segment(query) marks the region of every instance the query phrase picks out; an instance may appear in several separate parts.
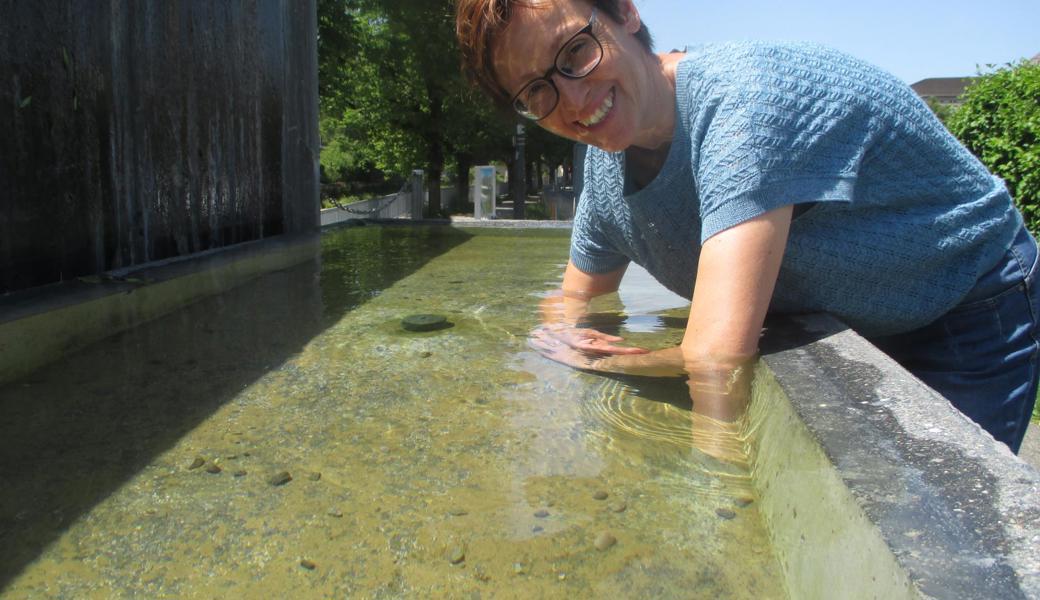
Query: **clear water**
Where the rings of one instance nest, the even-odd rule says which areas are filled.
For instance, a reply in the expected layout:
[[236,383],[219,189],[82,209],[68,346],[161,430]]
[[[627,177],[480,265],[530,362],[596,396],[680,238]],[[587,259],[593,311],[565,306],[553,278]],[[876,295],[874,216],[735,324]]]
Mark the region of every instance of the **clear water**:
[[[275,273],[94,346],[0,391],[0,479],[0,594],[5,598],[415,598],[438,597],[491,598],[783,598],[781,575],[754,504],[747,474],[720,466],[691,447],[685,386],[670,380],[619,380],[578,372],[542,359],[527,348],[525,334],[538,323],[537,302],[558,284],[568,242],[565,232],[367,227],[326,234],[321,262]],[[636,313],[613,295],[598,304],[604,326],[613,325],[633,342],[655,347],[678,343],[683,313]],[[455,327],[432,333],[405,333],[399,320],[413,313],[443,313]],[[276,487],[270,478],[285,470],[293,479]],[[617,542],[598,550],[596,540],[608,532]]]

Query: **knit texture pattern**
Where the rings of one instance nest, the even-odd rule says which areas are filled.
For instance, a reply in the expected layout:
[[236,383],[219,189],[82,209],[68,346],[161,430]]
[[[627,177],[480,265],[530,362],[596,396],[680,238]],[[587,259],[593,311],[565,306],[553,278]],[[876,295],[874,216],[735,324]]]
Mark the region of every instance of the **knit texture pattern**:
[[1002,181],[995,177],[948,132],[912,89],[887,73],[842,53],[815,45],[747,42],[692,48],[678,67],[676,86],[676,131],[663,169],[646,188],[634,192],[626,182],[624,155],[589,147],[585,165],[585,183],[573,228],[571,259],[582,272],[599,273],[615,270],[631,260],[643,266],[669,289],[688,298],[692,297],[700,245],[713,235],[783,205],[807,204],[793,221],[770,311],[778,313],[829,311],[866,336],[887,335],[922,327],[954,307],[1004,255],[1023,222]]

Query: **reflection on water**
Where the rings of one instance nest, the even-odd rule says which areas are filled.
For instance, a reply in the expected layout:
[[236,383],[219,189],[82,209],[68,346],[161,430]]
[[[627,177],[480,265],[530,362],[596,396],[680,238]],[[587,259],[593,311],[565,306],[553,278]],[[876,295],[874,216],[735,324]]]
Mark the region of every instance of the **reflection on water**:
[[[693,447],[685,388],[680,380],[611,379],[577,372],[543,359],[527,348],[526,334],[537,322],[538,293],[556,286],[568,239],[560,233],[359,228],[326,235],[321,270],[310,264],[272,275],[86,350],[0,391],[3,495],[0,501],[0,580],[5,598],[164,597],[623,597],[783,598],[781,579],[743,473],[713,462]],[[616,322],[620,333],[636,344],[658,347],[678,343],[682,311],[661,315],[629,315]],[[400,328],[401,317],[418,312],[445,314],[456,326],[436,333],[408,333]],[[608,297],[596,311],[619,313]]]

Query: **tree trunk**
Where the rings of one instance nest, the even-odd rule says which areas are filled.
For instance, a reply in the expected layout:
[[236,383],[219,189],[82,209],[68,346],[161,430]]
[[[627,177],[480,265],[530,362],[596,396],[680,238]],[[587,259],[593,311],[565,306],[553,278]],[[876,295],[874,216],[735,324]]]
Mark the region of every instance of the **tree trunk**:
[[429,191],[428,216],[437,217],[441,215],[441,199],[440,184],[444,163],[444,150],[441,132],[442,126],[442,96],[440,91],[432,81],[427,81],[427,89],[430,111],[426,138],[427,146],[427,186]]

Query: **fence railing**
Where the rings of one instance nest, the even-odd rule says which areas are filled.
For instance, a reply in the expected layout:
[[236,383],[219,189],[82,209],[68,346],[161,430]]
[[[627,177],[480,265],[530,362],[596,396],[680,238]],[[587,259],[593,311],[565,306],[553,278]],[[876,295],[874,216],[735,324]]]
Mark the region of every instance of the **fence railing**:
[[[321,225],[324,226],[352,219],[408,219],[412,218],[411,210],[412,196],[411,188],[407,188],[397,193],[381,197],[321,210]],[[441,205],[448,208],[453,208],[456,193],[454,188],[441,188]],[[423,196],[424,206],[428,206],[428,191],[424,191]]]

